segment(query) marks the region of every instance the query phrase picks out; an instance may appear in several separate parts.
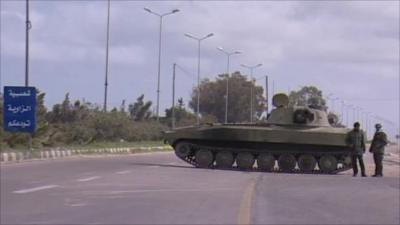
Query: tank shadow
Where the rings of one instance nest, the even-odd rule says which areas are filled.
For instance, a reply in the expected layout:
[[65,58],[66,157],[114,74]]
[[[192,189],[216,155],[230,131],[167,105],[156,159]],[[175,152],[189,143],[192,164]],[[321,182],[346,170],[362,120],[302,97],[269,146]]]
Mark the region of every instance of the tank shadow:
[[196,167],[190,166],[179,165],[167,164],[151,163],[130,163],[131,165],[142,166],[155,166],[162,167],[179,168],[194,168]]
[[210,168],[200,168],[194,167],[192,168],[201,169],[208,169],[221,170],[232,171],[249,173],[256,172],[260,173],[279,174],[287,174],[306,175],[328,175],[330,176],[335,175],[337,176],[342,175],[346,175],[341,172],[337,173],[323,173],[318,171],[308,172],[292,171],[290,172],[278,170],[277,169],[270,171],[262,170],[256,169],[258,168],[248,169],[246,170],[235,167],[233,168],[220,168],[216,167]]
[[337,173],[330,173],[332,174],[326,173],[322,173],[317,171],[313,172],[305,172],[295,171],[289,172],[277,170],[269,171],[260,170],[256,168],[252,169],[244,170],[236,167],[230,168],[217,168],[219,167],[205,168],[197,167],[189,165],[188,166],[182,165],[167,164],[153,163],[130,163],[131,165],[142,166],[154,166],[172,168],[185,168],[201,170],[215,170],[228,171],[232,171],[246,173],[252,173],[256,172],[260,173],[279,174],[286,174],[307,175],[311,175],[309,174],[316,175],[327,175],[334,176],[332,175],[341,176],[346,175],[341,172]]

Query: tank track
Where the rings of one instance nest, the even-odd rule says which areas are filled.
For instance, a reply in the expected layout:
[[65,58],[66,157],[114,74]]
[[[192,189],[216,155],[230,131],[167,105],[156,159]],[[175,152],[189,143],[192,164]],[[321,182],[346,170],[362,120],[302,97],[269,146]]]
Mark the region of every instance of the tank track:
[[[273,170],[269,171],[265,171],[257,168],[253,168],[249,170],[244,170],[247,171],[261,172],[280,173],[288,173],[309,174],[335,174],[348,170],[352,168],[351,166],[347,166],[342,165],[342,167],[336,169],[328,173],[320,170],[314,170],[310,172],[301,171],[301,170],[297,168],[294,170],[290,172],[283,171],[278,168],[273,167],[275,168]],[[230,148],[217,147],[213,147],[198,145],[199,144],[188,143],[192,149],[200,150],[201,149],[210,150],[211,152],[215,152],[215,150],[221,151],[225,150],[230,151],[234,150]],[[184,158],[178,157],[182,160],[196,167],[199,167],[196,163],[194,153]],[[220,170],[229,170],[244,171],[239,168],[238,167],[233,165],[232,168],[224,168]],[[220,169],[213,164],[207,168],[214,169]],[[241,149],[241,151],[246,151],[246,150],[250,152],[253,150],[250,149]]]

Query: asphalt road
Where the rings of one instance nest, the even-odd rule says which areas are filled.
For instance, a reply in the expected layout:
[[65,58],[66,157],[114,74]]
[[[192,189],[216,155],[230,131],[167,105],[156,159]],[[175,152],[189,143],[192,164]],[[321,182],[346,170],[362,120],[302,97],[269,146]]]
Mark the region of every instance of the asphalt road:
[[400,184],[398,176],[388,176],[381,178],[352,178],[349,172],[337,175],[314,175],[269,173],[198,169],[186,164],[175,157],[173,153],[154,153],[133,155],[102,157],[89,157],[18,163],[1,165],[0,220],[1,224],[218,224],[400,224],[399,212]]

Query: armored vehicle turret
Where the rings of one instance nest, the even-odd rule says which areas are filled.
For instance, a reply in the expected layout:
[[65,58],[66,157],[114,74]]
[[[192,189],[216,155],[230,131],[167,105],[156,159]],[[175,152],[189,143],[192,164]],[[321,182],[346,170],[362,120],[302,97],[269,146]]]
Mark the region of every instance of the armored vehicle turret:
[[266,121],[250,124],[209,124],[180,128],[165,132],[164,141],[172,146],[177,157],[195,166],[205,168],[236,168],[244,170],[255,169],[265,171],[299,172],[306,173],[336,173],[351,168],[351,161],[350,152],[345,142],[346,135],[349,129],[332,127],[329,123],[327,113],[316,105],[302,106],[289,106],[288,96],[284,94],[278,94],[273,97],[274,108]]

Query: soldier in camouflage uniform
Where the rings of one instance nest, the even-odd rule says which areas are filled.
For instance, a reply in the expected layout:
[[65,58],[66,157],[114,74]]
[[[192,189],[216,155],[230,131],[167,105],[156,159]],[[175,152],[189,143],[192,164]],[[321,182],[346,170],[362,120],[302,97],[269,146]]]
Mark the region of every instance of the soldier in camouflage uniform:
[[381,124],[376,124],[375,126],[376,130],[369,151],[374,154],[373,155],[374,160],[375,164],[375,173],[372,177],[382,177],[383,175],[383,167],[382,163],[384,155],[384,149],[387,144],[388,144],[387,135],[381,130],[382,126]]
[[360,124],[361,123],[358,122],[354,123],[354,128],[347,135],[346,142],[349,147],[352,151],[352,158],[353,172],[353,176],[357,176],[358,173],[357,160],[358,159],[360,165],[361,171],[361,175],[366,178],[365,169],[365,168],[363,160],[363,155],[365,152],[365,140],[363,131],[360,128]]

